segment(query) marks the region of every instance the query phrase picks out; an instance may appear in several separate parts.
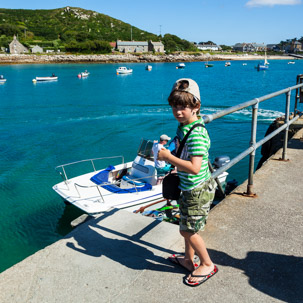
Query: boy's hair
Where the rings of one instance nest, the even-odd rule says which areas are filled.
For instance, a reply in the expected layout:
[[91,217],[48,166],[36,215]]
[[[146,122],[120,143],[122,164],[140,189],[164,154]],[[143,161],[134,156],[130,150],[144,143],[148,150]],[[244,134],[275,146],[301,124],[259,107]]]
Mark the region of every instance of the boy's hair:
[[190,84],[189,80],[193,82],[197,85],[193,80],[189,79],[179,79],[174,85],[169,97],[168,96],[168,101],[170,106],[179,106],[188,107],[192,109],[199,107],[198,108],[197,114],[199,114],[201,104],[199,99],[190,92],[191,90]]

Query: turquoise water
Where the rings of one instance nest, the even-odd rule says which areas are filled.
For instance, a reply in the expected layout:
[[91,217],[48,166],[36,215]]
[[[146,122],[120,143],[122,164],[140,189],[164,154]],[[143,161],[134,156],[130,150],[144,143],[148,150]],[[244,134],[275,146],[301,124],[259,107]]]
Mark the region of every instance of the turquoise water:
[[[174,81],[182,77],[190,77],[197,81],[201,89],[202,107],[203,113],[212,113],[231,106],[295,84],[297,74],[303,73],[303,61],[298,61],[293,65],[289,65],[283,60],[272,60],[268,71],[258,73],[253,67],[259,62],[247,61],[247,66],[243,66],[241,62],[232,62],[231,67],[224,67],[224,62],[214,62],[214,67],[206,69],[201,62],[186,63],[185,70],[176,70],[176,63],[162,63],[152,64],[153,68],[151,72],[145,70],[145,64],[122,64],[134,69],[133,75],[116,75],[115,70],[120,64],[89,64],[17,65],[0,66],[0,72],[9,80],[0,87],[0,192],[1,201],[0,224],[0,272],[59,239],[71,230],[69,222],[82,213],[71,206],[66,206],[58,195],[52,190],[52,186],[61,181],[60,176],[53,169],[58,165],[79,160],[105,156],[124,155],[126,161],[133,160],[141,138],[157,139],[162,132],[174,137],[176,124],[166,101]],[[212,161],[217,155],[227,154],[232,158],[249,146],[250,124],[251,112],[249,108],[208,124],[208,129],[212,140],[211,155]],[[258,121],[258,140],[263,137],[270,123],[285,110],[285,96],[266,103],[261,103]],[[240,183],[247,178],[247,158],[229,171],[231,179],[236,178]],[[50,83],[32,83],[32,79],[38,76],[48,76],[53,73],[59,76],[59,81]],[[76,74],[86,69],[92,74],[86,79],[78,79]],[[260,151],[256,157],[260,159]]]

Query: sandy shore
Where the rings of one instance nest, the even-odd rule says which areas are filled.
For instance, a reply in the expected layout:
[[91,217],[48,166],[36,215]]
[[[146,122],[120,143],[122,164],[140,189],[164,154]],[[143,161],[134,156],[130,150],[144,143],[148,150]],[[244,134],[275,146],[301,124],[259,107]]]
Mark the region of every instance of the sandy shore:
[[[39,64],[52,63],[110,63],[137,62],[182,62],[205,61],[222,61],[229,60],[227,61],[238,60],[263,60],[264,56],[246,55],[234,55],[236,54],[224,55],[219,54],[213,55],[206,54],[192,55],[185,54],[169,55],[149,55],[151,54],[135,55],[127,54],[123,55],[119,54],[107,55],[78,55],[62,54],[40,55],[31,55],[24,54],[20,55],[4,54],[0,54],[0,64],[30,64],[35,63]],[[288,56],[284,56],[279,55],[275,56],[267,56],[268,60],[277,59],[291,60],[295,58]]]

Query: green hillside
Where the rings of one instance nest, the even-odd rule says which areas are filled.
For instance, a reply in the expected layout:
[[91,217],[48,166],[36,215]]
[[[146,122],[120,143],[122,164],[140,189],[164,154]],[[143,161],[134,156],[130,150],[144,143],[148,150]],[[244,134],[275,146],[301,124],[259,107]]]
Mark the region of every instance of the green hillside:
[[[161,37],[132,26],[119,20],[103,14],[92,11],[79,8],[69,7],[49,10],[0,9],[0,46],[5,47],[12,41],[13,35],[17,35],[20,42],[27,46],[38,44],[38,45],[56,48],[76,49],[84,51],[110,52],[110,47],[108,42],[119,40],[130,40],[145,41],[150,40],[155,41],[159,41]],[[171,51],[180,50],[189,50],[193,47],[189,42],[172,35],[165,35],[163,38],[164,45],[169,42]]]

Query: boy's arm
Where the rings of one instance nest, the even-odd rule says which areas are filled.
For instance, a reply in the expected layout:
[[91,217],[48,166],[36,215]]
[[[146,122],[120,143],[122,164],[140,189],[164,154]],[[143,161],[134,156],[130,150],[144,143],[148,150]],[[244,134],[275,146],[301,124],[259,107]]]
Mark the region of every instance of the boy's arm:
[[171,164],[178,168],[178,170],[186,172],[195,175],[199,173],[201,167],[203,156],[191,156],[189,161],[181,159],[171,154],[169,150],[162,148],[158,153],[158,160],[163,160],[170,163]]

